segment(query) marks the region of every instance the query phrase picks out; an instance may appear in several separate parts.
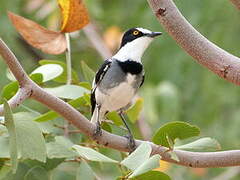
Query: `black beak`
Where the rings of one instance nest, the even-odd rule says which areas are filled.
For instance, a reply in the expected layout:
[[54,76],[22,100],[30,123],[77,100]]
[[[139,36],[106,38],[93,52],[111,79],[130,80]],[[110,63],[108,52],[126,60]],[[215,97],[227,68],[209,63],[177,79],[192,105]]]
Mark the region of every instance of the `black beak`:
[[153,32],[149,34],[146,34],[146,36],[151,37],[153,38],[162,34],[162,32]]

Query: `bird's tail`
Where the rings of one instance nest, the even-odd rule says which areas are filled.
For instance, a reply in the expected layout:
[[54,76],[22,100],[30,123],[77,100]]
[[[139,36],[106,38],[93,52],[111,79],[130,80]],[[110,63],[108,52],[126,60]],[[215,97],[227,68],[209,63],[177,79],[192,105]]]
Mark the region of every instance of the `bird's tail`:
[[99,112],[99,116],[98,113],[98,112],[97,108],[95,108],[91,118],[91,122],[95,124],[96,124],[99,118],[100,124],[101,122],[101,121],[104,117],[105,112],[104,114],[104,112],[100,110]]

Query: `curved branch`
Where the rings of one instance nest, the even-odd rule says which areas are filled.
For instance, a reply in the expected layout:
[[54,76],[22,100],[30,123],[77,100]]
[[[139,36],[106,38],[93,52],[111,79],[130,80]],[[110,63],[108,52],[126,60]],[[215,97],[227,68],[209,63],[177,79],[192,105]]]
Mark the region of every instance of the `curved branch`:
[[230,0],[236,7],[240,10],[240,0]]
[[[174,150],[178,157],[180,161],[176,161],[172,159],[167,151],[168,149],[164,147],[156,145],[150,142],[149,142],[152,146],[152,154],[160,154],[163,160],[185,166],[194,167],[215,167],[240,166],[240,150],[227,151],[217,152],[190,152],[186,151]],[[27,94],[34,99],[47,106],[58,113],[68,121],[75,125],[82,133],[88,136],[93,138],[94,131],[96,127],[87,119],[79,112],[71,106],[60,99],[46,92],[40,87],[32,81],[27,78],[25,80],[28,84],[24,86],[30,89],[30,94]],[[97,143],[101,144],[107,147],[113,148],[117,150],[122,151],[129,152],[128,143],[126,138],[107,132],[103,130],[102,135],[95,139]],[[11,65],[11,69],[16,78],[18,77],[19,73],[25,74],[20,64],[16,60],[12,53],[8,52],[9,56],[3,56],[6,62]],[[0,54],[7,54],[3,51],[11,51],[2,46],[0,46]],[[23,76],[19,80],[22,82],[28,76]],[[28,89],[21,88],[18,94],[23,91],[27,91]],[[136,144],[138,145],[144,141],[136,140]]]
[[160,22],[165,29],[182,48],[190,55],[197,60],[197,62],[201,64],[219,76],[237,85],[240,85],[240,58],[237,57],[225,51],[217,46],[211,42],[197,31],[191,25],[181,14],[176,6],[172,0],[147,0],[150,6]]

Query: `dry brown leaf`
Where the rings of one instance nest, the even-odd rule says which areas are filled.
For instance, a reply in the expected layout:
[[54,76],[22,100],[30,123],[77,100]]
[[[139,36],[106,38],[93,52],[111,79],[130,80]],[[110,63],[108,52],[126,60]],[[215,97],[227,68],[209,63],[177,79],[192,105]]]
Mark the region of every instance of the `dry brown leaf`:
[[104,33],[103,37],[106,44],[111,51],[113,51],[117,48],[118,48],[121,41],[122,35],[122,33],[119,27],[115,26],[111,26],[111,27],[107,29]]
[[51,54],[59,54],[63,53],[66,49],[67,45],[65,35],[60,32],[53,31],[49,30],[30,20],[22,17],[11,12],[8,12],[8,15],[13,24],[17,30],[30,45],[41,50],[46,53]]
[[61,10],[62,16],[62,21],[61,32],[71,32],[79,30],[89,23],[89,18],[87,10],[84,5],[82,0],[58,0],[58,3]]

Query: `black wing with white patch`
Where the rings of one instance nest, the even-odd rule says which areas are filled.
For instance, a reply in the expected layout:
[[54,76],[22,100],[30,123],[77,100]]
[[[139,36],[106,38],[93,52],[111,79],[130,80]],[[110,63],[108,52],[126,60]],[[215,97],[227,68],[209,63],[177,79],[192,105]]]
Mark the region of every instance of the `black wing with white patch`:
[[95,78],[93,84],[91,95],[91,99],[92,113],[93,114],[96,104],[95,91],[97,87],[97,86],[101,81],[109,68],[110,68],[112,62],[111,60],[108,60],[104,61],[104,62],[100,68],[97,72],[95,76]]

